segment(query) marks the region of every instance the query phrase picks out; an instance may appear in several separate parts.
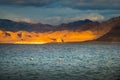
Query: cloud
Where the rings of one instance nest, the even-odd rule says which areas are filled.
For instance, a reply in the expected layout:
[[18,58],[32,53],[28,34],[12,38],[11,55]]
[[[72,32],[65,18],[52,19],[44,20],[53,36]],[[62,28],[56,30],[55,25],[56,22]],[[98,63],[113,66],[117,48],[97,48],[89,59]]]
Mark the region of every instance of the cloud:
[[96,13],[91,13],[93,14],[83,14],[78,16],[68,17],[62,17],[58,16],[54,17],[45,18],[41,20],[42,23],[47,24],[57,25],[61,23],[67,23],[76,21],[81,20],[89,19],[95,21],[102,21],[104,18],[105,17],[101,15]]
[[8,6],[0,6],[0,18],[6,19],[10,19],[15,21],[19,21],[34,22],[40,22],[46,24],[50,24],[55,25],[63,23],[67,23],[75,21],[80,20],[88,19],[96,21],[102,21],[110,19],[110,18],[120,16],[120,10],[81,10],[70,8],[51,8],[35,7],[27,6],[29,7],[24,7],[18,6],[20,7]]
[[63,20],[68,21],[73,21],[82,20],[89,19],[95,21],[100,21],[104,19],[104,16],[101,15],[96,13],[91,13],[93,14],[84,14],[80,16],[77,16],[69,18],[66,18]]
[[56,25],[61,23],[62,22],[62,18],[60,17],[47,17],[49,18],[44,18],[40,21],[45,24],[52,24]]
[[33,21],[29,18],[23,18],[21,19],[15,19],[15,21],[22,22],[28,22],[29,23]]
[[1,18],[5,19],[9,19],[17,22],[29,22],[27,23],[33,22],[31,19],[26,17],[27,18],[23,17],[19,16],[20,15],[12,14],[7,14],[1,17]]
[[96,9],[118,9],[116,10],[120,9],[119,5],[120,1],[120,0],[58,0],[60,1],[56,0],[0,0],[0,4],[5,5],[18,5],[27,6],[31,6],[46,7],[66,7],[78,9],[93,9],[91,10]]

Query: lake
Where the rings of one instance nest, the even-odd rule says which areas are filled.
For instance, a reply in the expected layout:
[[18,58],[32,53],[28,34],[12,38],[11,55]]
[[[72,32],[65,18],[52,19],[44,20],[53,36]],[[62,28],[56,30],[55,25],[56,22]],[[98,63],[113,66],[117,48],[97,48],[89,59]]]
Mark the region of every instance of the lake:
[[120,80],[120,44],[88,44],[72,43],[66,44],[62,43],[64,44],[52,44],[32,45],[23,45],[5,44],[1,44],[0,47],[0,80]]

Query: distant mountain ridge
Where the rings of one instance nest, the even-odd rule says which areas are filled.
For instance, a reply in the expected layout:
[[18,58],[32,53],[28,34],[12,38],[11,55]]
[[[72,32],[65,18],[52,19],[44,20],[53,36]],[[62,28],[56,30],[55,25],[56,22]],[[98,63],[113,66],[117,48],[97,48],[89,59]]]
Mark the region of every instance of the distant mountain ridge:
[[0,19],[0,29],[4,30],[7,31],[5,30],[10,31],[14,31],[14,32],[22,30],[23,31],[34,31],[38,32],[38,31],[42,32],[51,30],[51,27],[53,26],[50,25],[38,23],[37,24],[33,24],[25,22],[17,22],[10,20],[4,19]]
[[38,23],[35,24],[23,22],[17,22],[10,20],[4,19],[0,19],[0,29],[10,31],[15,31],[13,32],[17,31],[21,31],[19,30],[26,31],[32,32],[30,31],[39,32],[43,32],[52,31],[67,30],[72,30],[77,28],[81,26],[91,22],[94,23],[93,21],[87,19],[85,20],[81,20],[73,22],[66,24],[62,24],[55,26],[46,24]]
[[39,42],[40,41],[45,42],[43,41],[52,42],[72,42],[76,41],[78,42],[85,41],[89,41],[106,42],[120,42],[120,17],[116,17],[111,19],[100,23],[101,22],[94,21],[88,20],[90,19],[76,21],[74,22],[66,23],[54,26],[53,25],[38,23],[33,23],[21,22],[17,22],[10,20],[4,19],[0,19],[0,34],[1,40],[0,42],[4,42],[5,39],[6,43],[8,41],[14,42],[14,41],[18,42],[16,41],[31,41],[31,42],[35,40]]

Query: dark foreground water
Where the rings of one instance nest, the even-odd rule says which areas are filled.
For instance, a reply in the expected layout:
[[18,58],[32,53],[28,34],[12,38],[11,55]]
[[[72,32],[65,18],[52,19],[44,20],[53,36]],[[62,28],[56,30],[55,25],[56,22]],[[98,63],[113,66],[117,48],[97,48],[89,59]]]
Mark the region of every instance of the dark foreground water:
[[0,45],[0,80],[120,80],[120,45],[116,44],[48,44],[44,45]]

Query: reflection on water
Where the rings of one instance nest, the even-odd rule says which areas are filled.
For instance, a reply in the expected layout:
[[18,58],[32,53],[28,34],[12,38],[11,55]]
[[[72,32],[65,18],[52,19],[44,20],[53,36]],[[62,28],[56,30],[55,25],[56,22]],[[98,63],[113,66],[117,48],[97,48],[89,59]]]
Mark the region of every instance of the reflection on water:
[[0,80],[119,80],[120,78],[120,45],[114,44],[46,44],[44,45],[0,45]]

